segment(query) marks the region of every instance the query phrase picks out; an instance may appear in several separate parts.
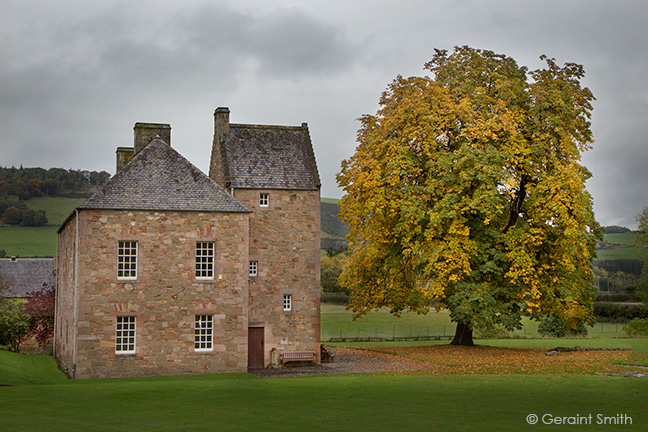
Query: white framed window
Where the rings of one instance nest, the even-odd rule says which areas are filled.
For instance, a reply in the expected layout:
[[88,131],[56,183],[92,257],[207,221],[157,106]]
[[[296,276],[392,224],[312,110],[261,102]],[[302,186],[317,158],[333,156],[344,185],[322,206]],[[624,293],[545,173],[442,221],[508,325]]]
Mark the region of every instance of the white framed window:
[[117,278],[119,279],[132,280],[137,279],[137,252],[138,246],[137,241],[118,241],[118,259]]
[[116,322],[115,354],[135,354],[136,338],[136,316],[118,316]]
[[258,274],[258,261],[250,261],[249,264],[249,276],[256,277]]
[[283,297],[283,311],[292,311],[292,294],[284,294]]
[[196,279],[203,280],[214,280],[214,242],[196,242],[195,259],[195,273]]
[[259,201],[260,207],[268,207],[269,205],[269,194],[267,193],[260,193],[259,198],[260,196]]
[[213,315],[195,315],[195,334],[194,349],[198,352],[213,351]]

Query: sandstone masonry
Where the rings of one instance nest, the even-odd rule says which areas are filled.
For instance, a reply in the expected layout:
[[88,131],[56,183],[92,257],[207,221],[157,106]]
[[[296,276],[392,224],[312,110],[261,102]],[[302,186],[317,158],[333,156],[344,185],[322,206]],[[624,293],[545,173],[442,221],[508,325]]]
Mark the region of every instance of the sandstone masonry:
[[[114,177],[98,192],[70,215],[59,231],[57,315],[55,325],[55,355],[62,369],[73,378],[117,377],[247,371],[248,367],[267,367],[271,350],[311,350],[319,353],[319,246],[320,242],[319,181],[306,125],[287,130],[269,127],[229,125],[229,109],[218,108],[210,179],[170,147],[170,126],[138,123],[135,128],[135,148]],[[246,158],[243,163],[257,166],[251,171],[236,160],[237,152],[251,153],[246,146],[275,148],[270,154],[261,148],[262,162]],[[221,130],[236,130],[236,151],[227,150],[230,136]],[[262,140],[249,139],[248,129],[269,131]],[[289,178],[289,184],[278,182],[277,178]],[[263,188],[254,187],[265,176]],[[252,262],[256,263],[256,274],[251,274]],[[264,193],[267,205],[259,199]],[[241,173],[248,171],[247,181]]]

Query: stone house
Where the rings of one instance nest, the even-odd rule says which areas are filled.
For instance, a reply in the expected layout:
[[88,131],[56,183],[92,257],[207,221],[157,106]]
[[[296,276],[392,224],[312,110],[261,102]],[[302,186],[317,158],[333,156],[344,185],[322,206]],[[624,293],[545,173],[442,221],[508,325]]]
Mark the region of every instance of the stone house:
[[70,377],[83,378],[234,372],[270,365],[272,351],[313,351],[319,354],[320,320],[319,316],[320,182],[307,125],[292,127],[229,124],[229,109],[219,107],[215,113],[215,127],[209,176],[205,175],[171,147],[170,125],[136,123],[134,148],[117,148],[117,172],[106,185],[72,213],[59,229],[58,289],[54,352],[62,368]]

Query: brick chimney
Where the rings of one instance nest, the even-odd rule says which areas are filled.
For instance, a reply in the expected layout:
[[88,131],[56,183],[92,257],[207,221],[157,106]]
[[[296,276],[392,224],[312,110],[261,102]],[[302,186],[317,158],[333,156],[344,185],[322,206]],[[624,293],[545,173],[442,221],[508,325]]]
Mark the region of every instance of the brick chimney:
[[171,146],[171,126],[168,124],[146,123],[136,123],[134,127],[134,153],[135,155],[150,143],[157,136]]
[[230,111],[228,107],[218,107],[214,113],[214,133],[209,175],[211,179],[226,188],[230,188],[229,173],[229,169],[225,155],[225,141],[230,133],[230,123],[229,119]]

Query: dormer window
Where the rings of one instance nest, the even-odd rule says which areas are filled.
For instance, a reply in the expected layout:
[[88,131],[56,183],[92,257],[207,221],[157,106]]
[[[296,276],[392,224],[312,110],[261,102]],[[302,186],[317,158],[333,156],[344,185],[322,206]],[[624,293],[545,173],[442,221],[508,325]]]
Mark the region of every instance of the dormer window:
[[260,193],[260,196],[259,201],[260,207],[269,207],[269,194],[267,193]]

